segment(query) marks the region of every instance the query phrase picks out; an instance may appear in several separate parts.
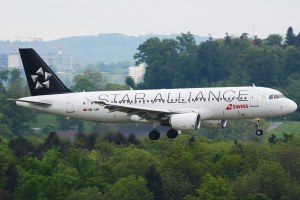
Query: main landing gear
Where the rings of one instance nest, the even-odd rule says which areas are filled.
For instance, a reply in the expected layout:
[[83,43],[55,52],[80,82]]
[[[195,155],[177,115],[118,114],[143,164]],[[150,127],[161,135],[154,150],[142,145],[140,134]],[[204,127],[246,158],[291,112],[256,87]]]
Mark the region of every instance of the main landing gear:
[[178,135],[178,131],[174,130],[175,129],[171,129],[167,131],[167,137],[170,138],[176,138]]
[[157,130],[157,129],[154,128],[153,130],[149,132],[149,138],[152,140],[158,140],[160,138],[160,134]]
[[256,135],[261,136],[263,135],[263,131],[264,130],[260,129],[260,125],[261,119],[260,118],[256,118],[255,121],[255,125],[257,129],[256,131]]
[[[153,130],[149,132],[149,138],[152,140],[158,140],[160,138],[160,134],[156,128],[153,129]],[[176,138],[178,135],[178,131],[173,129],[171,129],[167,131],[167,137],[171,139]]]

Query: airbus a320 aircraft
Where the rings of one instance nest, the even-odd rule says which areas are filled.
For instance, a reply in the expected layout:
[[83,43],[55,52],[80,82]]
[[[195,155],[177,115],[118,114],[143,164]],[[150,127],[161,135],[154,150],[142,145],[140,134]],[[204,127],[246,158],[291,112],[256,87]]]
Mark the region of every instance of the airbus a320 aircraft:
[[266,117],[271,117],[285,115],[294,112],[297,108],[297,104],[293,101],[287,98],[280,92],[273,89],[261,87],[229,87],[207,88],[169,89],[141,90],[115,91],[73,92],[67,88],[62,82],[41,58],[33,49],[19,49],[27,79],[30,91],[32,96],[21,98],[16,100],[16,105],[44,112],[67,117],[98,122],[108,123],[117,122],[148,122],[153,123],[153,130],[150,131],[149,136],[150,140],[156,140],[160,138],[160,133],[156,128],[158,124],[170,127],[167,133],[167,138],[176,138],[178,134],[178,130],[197,130],[201,127],[212,128],[225,128],[228,119],[255,119],[256,131],[256,135],[262,135],[264,131],[260,129],[260,119]]

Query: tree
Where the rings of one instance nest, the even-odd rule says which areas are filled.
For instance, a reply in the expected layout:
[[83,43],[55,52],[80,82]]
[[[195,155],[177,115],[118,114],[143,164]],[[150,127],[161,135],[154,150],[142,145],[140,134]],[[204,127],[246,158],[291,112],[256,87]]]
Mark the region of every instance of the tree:
[[200,44],[198,50],[197,54],[198,70],[199,70],[198,75],[200,75],[206,78],[202,78],[202,82],[201,85],[206,86],[212,86],[213,83],[219,81],[224,78],[227,74],[227,72],[225,68],[223,68],[219,58],[220,57],[219,44],[214,41],[207,41]]
[[248,35],[248,33],[244,33],[240,36],[240,40],[247,40],[248,38],[249,33]]
[[53,148],[46,152],[41,160],[31,157],[25,157],[22,161],[21,166],[19,183],[16,189],[15,194],[15,198],[20,199],[64,199],[70,192],[79,181],[78,175],[76,171],[73,167],[65,165],[62,161],[60,157],[59,153],[57,149]]
[[136,148],[134,147],[130,147],[132,148],[118,148],[114,150],[114,155],[110,158],[109,163],[112,169],[113,174],[116,178],[127,177],[128,175],[129,174],[134,175],[137,177],[143,177],[150,166],[156,163],[156,160],[154,156],[149,152],[145,150]]
[[172,87],[194,87],[194,86],[199,84],[199,74],[197,68],[197,47],[198,49],[194,36],[189,32],[185,34],[183,32],[181,35],[176,37],[177,46],[176,48],[178,52],[177,64],[172,64],[174,69],[173,74],[174,74],[172,82]]
[[205,174],[207,175],[203,178],[203,183],[197,191],[198,195],[199,195],[200,199],[205,199],[224,200],[233,200],[234,198],[233,193],[232,191],[229,183],[221,177],[213,177],[213,176],[209,174]]
[[100,190],[104,188],[104,186],[108,181],[104,180],[102,173],[103,174],[102,166],[96,165],[98,164],[94,158],[93,159],[92,153],[86,149],[82,148],[76,148],[72,147],[74,148],[69,148],[66,152],[66,157],[64,161],[68,163],[68,166],[70,166],[75,170],[78,177],[78,179],[76,183],[77,184],[73,186],[73,189],[76,188],[96,187]]
[[104,88],[105,91],[110,91],[125,90],[129,90],[130,88],[126,85],[121,85],[113,83],[107,83]]
[[177,47],[178,51],[182,53],[183,52],[192,52],[196,50],[197,49],[197,45],[194,36],[189,32],[185,33],[187,34],[183,33],[179,36],[176,37],[177,43]]
[[164,193],[164,189],[162,179],[160,173],[159,173],[154,165],[151,165],[147,171],[145,173],[145,178],[147,182],[147,186],[150,192],[152,192],[153,196],[154,196],[154,200],[163,200],[166,198]]
[[[16,158],[13,154],[12,150],[10,150],[8,146],[5,142],[1,141],[1,137],[0,139],[0,199],[9,199],[11,198],[13,194],[9,192],[11,192],[14,190],[16,181],[14,174],[16,176],[14,167],[16,162]],[[9,183],[13,183],[10,186]]]
[[257,168],[254,173],[258,186],[258,192],[265,194],[270,198],[273,199],[279,199],[283,196],[284,196],[287,190],[286,185],[288,182],[287,178],[283,169],[278,162],[267,161],[265,160],[260,162]]
[[126,85],[127,85],[133,89],[137,88],[136,87],[134,79],[130,76],[127,76],[125,80]]
[[6,172],[7,180],[6,186],[5,189],[10,192],[9,193],[13,194],[14,191],[18,184],[18,175],[16,167],[16,165],[11,163],[8,167]]
[[296,76],[294,75],[300,72],[300,50],[297,48],[292,46],[288,46],[285,50],[283,58],[283,65],[285,66],[283,71],[286,76],[284,77],[290,76],[288,75]]
[[287,31],[285,39],[285,42],[284,42],[286,46],[294,46],[295,44],[296,38],[294,33],[293,32],[293,28],[290,26]]
[[256,193],[252,194],[248,195],[248,196],[247,200],[272,200],[269,198],[264,194],[260,193]]
[[131,144],[137,145],[141,143],[139,141],[135,134],[131,134],[133,133],[129,134],[128,139],[128,143]]
[[282,41],[283,39],[281,38],[283,37],[278,34],[270,34],[264,41],[267,45],[271,46],[278,45],[276,46],[281,46]]
[[297,47],[300,47],[300,31],[296,37],[296,42],[295,43]]
[[86,143],[86,146],[88,150],[91,150],[95,148],[95,144],[98,136],[97,133],[94,132],[87,135]]
[[73,80],[74,84],[71,88],[72,90],[77,91],[97,91],[102,90],[104,89],[105,81],[101,73],[98,71],[94,69],[86,69],[83,74],[79,74],[75,76]]
[[229,36],[230,35],[226,32],[224,39],[224,43],[227,45],[230,45],[232,40],[232,38],[233,37]]
[[16,156],[17,157],[21,157],[33,152],[34,150],[34,146],[29,142],[22,136],[18,136],[16,139],[10,140],[9,144],[8,144],[10,149],[13,150]]
[[86,187],[88,188],[84,188],[71,191],[69,195],[68,195],[66,199],[69,200],[103,200],[104,198],[102,193],[95,187]]
[[117,182],[110,186],[106,189],[104,194],[106,199],[109,200],[135,200],[137,199],[150,200],[153,198],[151,193],[148,190],[146,185],[146,181],[144,178],[140,177],[136,177],[131,175],[132,176],[125,177],[118,180]]
[[10,72],[10,76],[8,80],[9,84],[8,89],[7,87],[5,95],[0,95],[1,104],[0,105],[0,110],[2,111],[3,117],[0,117],[0,124],[3,124],[3,127],[5,127],[9,128],[10,132],[15,133],[13,134],[18,134],[26,132],[29,132],[30,128],[29,124],[31,123],[29,122],[35,122],[36,118],[36,114],[35,116],[32,111],[16,106],[13,101],[9,101],[6,99],[10,98],[15,99],[22,97],[28,93],[28,89],[24,89],[24,86],[22,78],[20,76],[20,71],[18,70],[13,70]]
[[252,42],[254,46],[261,46],[263,41],[263,40],[259,38],[255,35],[253,41]]
[[50,132],[48,136],[45,141],[41,147],[42,151],[48,151],[46,150],[53,148],[51,147],[55,147],[57,148],[62,146],[62,143],[56,132]]
[[87,77],[83,75],[76,75],[73,80],[75,84],[71,87],[72,90],[80,92],[85,91],[94,91],[96,90],[96,86],[94,82],[92,82],[92,80]]
[[7,81],[9,76],[9,70],[1,70],[0,73],[0,81]]
[[165,39],[161,40],[157,38],[150,38],[138,47],[138,53],[135,54],[134,58],[136,61],[136,65],[142,63],[146,63],[147,65],[146,71],[144,77],[144,82],[143,86],[146,88],[172,88],[172,80],[174,70],[176,70],[178,54],[176,49],[177,47],[177,42],[173,39]]

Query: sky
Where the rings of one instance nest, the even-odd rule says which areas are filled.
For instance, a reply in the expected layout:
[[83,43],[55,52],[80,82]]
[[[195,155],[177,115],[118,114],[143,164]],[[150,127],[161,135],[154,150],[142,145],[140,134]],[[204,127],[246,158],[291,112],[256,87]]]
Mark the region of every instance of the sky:
[[251,36],[256,35],[260,38],[265,38],[271,34],[279,34],[284,36],[289,26],[292,26],[295,34],[300,32],[300,0],[236,0],[0,0],[0,40],[28,40],[33,37],[41,38],[46,41],[65,37],[87,35],[97,35],[101,33],[120,33],[132,36],[136,36],[150,34],[165,34],[163,35],[185,33],[189,31],[194,35],[205,36],[211,35],[214,39],[224,37],[226,32],[233,36],[239,36],[243,33],[247,33]]

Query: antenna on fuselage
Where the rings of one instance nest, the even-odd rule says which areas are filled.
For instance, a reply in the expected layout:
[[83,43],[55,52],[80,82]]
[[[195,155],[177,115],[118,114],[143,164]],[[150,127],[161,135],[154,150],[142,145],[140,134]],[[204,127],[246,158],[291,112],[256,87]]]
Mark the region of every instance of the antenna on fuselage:
[[254,83],[252,83],[254,88],[255,87],[256,87]]

